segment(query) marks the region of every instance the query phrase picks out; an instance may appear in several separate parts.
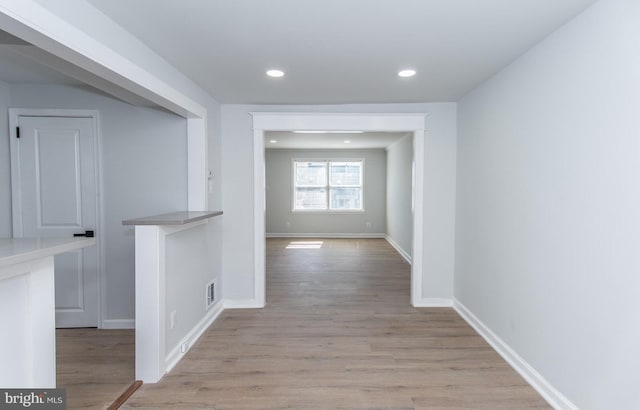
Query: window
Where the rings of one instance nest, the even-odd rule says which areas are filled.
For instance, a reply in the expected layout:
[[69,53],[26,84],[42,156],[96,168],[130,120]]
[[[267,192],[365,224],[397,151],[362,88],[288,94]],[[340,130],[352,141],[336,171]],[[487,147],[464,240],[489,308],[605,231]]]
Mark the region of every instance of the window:
[[293,211],[363,211],[363,160],[321,160],[294,160],[293,165],[294,180],[293,205]]

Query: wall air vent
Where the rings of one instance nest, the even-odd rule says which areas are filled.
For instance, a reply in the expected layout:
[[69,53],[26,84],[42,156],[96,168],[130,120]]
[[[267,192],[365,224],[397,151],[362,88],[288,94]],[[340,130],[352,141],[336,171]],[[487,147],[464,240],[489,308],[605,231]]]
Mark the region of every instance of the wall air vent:
[[216,281],[214,280],[209,282],[208,282],[206,286],[206,309],[208,309],[215,304],[216,300],[217,300],[216,295]]

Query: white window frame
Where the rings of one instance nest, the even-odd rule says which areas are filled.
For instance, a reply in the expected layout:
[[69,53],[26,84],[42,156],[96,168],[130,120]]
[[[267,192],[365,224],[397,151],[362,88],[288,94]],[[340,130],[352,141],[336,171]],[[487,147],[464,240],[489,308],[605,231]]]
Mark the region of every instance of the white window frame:
[[[338,214],[342,213],[346,214],[361,213],[365,213],[365,158],[360,158],[293,158],[291,162],[291,209],[292,213],[309,213],[332,214]],[[327,209],[296,209],[295,205],[296,191],[296,162],[327,162],[327,176],[326,191]],[[361,181],[359,186],[361,190],[361,209],[331,209],[330,199],[331,183],[330,178],[331,168],[330,164],[333,162],[359,162],[362,164],[361,173]]]

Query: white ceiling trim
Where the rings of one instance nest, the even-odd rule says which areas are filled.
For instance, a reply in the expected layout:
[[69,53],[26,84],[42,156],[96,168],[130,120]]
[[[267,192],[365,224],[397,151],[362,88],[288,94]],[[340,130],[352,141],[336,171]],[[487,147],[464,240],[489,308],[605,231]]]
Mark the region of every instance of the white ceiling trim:
[[[253,119],[254,130],[271,131],[284,131],[307,130],[313,131],[332,130],[375,132],[385,131],[392,132],[424,131],[426,127],[425,123],[428,113],[401,113],[379,114],[351,113],[334,113],[320,114],[298,113],[251,112]],[[327,124],[332,124],[328,129]]]
[[23,0],[16,2],[0,0],[0,25],[5,31],[94,74],[145,98],[178,114],[186,117],[194,115],[200,117],[206,116],[206,109],[201,105],[133,62],[127,59],[32,0]]

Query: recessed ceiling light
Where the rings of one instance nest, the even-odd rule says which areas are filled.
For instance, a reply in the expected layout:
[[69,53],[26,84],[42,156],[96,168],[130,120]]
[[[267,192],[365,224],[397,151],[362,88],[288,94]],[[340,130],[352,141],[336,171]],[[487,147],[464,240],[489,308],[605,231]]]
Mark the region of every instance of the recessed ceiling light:
[[277,143],[277,140],[270,140],[269,142],[273,144]]
[[349,140],[344,140],[345,145],[346,144],[350,144],[352,142]]
[[398,76],[401,77],[405,78],[414,76],[416,73],[416,71],[412,69],[406,69],[398,72]]
[[266,72],[266,74],[269,76],[275,78],[283,77],[286,74],[281,70],[275,69],[271,69]]

